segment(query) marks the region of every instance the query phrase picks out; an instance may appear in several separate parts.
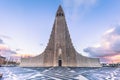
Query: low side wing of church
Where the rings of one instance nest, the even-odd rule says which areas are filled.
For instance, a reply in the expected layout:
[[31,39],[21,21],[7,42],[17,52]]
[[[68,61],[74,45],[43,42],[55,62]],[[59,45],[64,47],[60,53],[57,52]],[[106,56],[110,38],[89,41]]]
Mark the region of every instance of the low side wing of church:
[[29,58],[23,58],[22,57],[20,66],[23,67],[55,67],[59,66],[68,67],[101,67],[101,66],[100,62],[98,58],[91,58],[83,56],[76,51],[72,43],[69,32],[65,18],[65,15],[63,10],[61,6],[60,5],[57,11],[54,23],[50,37],[48,44],[43,53],[37,56]]

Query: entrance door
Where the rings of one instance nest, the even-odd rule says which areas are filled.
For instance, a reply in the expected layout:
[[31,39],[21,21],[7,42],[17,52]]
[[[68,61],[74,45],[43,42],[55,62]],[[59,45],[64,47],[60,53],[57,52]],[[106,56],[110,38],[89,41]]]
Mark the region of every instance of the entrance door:
[[62,66],[62,60],[58,60],[58,66]]

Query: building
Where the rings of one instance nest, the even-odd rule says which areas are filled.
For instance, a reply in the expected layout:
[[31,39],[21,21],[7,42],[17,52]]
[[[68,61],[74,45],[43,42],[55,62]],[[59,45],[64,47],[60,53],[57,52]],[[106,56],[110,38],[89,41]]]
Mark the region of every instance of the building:
[[68,67],[101,67],[99,60],[100,59],[95,58],[91,58],[85,57],[78,53],[75,49],[72,43],[69,32],[65,18],[65,15],[61,6],[60,5],[57,11],[54,23],[50,37],[49,42],[46,48],[43,53],[37,56],[29,58],[23,58],[22,57],[20,66],[23,67],[55,67],[59,66]]
[[5,63],[5,59],[7,58],[0,56],[0,65],[4,64]]

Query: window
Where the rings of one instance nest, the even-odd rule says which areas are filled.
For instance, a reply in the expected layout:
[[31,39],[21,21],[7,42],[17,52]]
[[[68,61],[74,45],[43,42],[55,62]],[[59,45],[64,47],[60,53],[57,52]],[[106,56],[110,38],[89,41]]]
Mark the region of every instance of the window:
[[63,13],[57,13],[57,16],[64,16]]

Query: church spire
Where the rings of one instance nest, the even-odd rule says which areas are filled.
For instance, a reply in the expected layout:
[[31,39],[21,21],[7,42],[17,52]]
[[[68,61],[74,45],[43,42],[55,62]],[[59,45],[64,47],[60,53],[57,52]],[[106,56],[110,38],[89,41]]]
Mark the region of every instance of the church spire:
[[60,4],[56,14],[56,18],[58,16],[64,16],[64,12],[61,5]]

